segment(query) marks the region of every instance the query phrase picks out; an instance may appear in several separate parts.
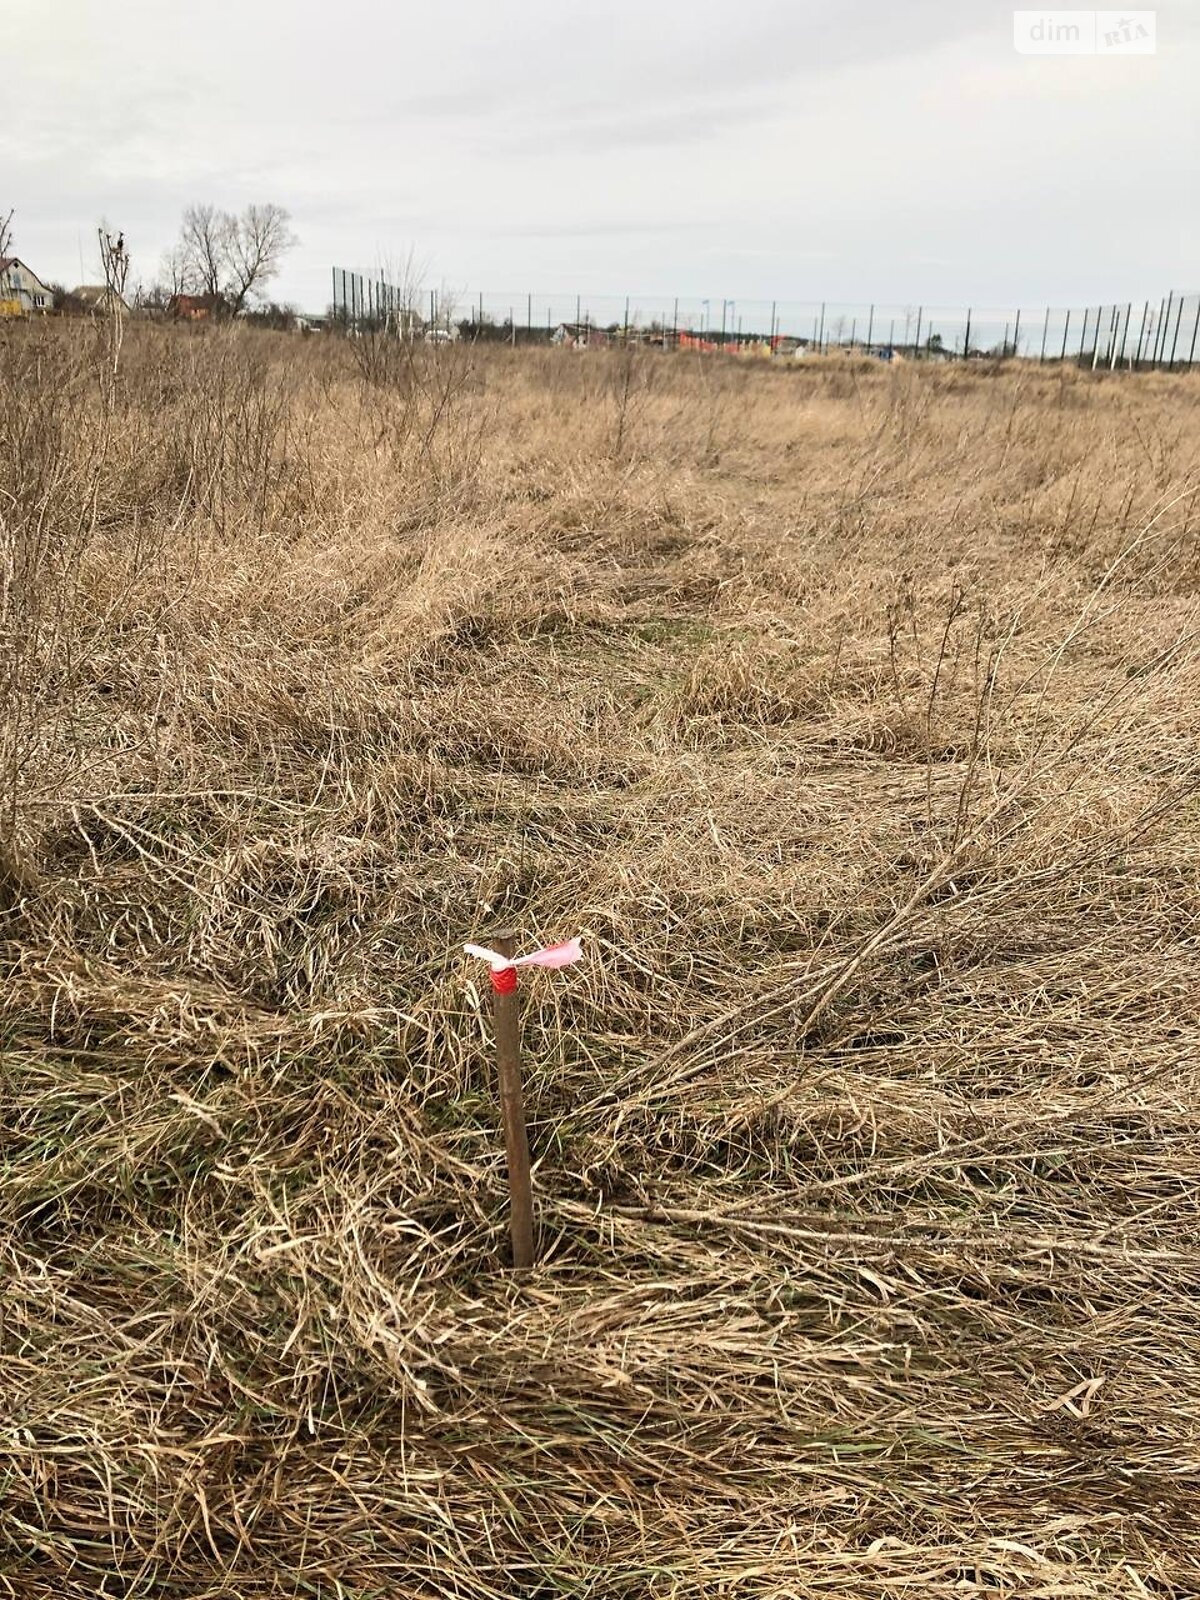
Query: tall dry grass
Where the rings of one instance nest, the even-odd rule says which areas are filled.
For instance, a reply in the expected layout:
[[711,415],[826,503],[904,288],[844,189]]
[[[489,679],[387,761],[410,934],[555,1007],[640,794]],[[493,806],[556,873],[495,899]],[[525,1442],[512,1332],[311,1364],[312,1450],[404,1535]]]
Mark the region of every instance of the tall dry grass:
[[[679,357],[369,347],[134,329],[113,387],[103,352],[45,328],[0,339],[0,960],[0,1316],[0,1592],[24,1597],[638,1597],[1186,1596],[1200,1592],[1200,1031],[1196,384],[1184,378],[817,364],[787,372]],[[535,939],[587,933],[586,967],[527,984],[524,1018],[542,1266],[525,1282],[506,1274],[505,1187],[484,1000],[458,945],[503,920]]]

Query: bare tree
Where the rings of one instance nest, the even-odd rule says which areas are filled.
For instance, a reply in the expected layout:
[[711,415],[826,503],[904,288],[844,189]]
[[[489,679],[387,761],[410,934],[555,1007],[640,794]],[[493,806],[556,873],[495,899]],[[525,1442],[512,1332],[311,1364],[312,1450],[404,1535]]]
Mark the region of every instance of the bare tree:
[[13,238],[12,225],[13,210],[11,207],[7,215],[0,213],[0,258],[7,257],[10,252]]
[[227,216],[226,266],[227,274],[225,293],[234,316],[241,311],[248,297],[261,290],[278,272],[284,255],[297,241],[290,228],[290,215],[283,207],[269,205],[249,205],[240,217]]
[[173,293],[190,292],[223,297],[231,314],[236,316],[278,273],[284,255],[297,241],[290,228],[290,215],[282,206],[250,205],[239,215],[221,211],[211,205],[194,205],[185,210],[179,242],[164,259],[163,270],[170,279]]
[[197,205],[188,207],[184,214],[180,238],[176,251],[183,280],[187,287],[201,293],[215,296],[222,292],[222,278],[228,247],[229,217],[211,205]]
[[161,297],[164,303],[172,297],[186,292],[193,287],[185,248],[180,240],[163,255],[159,273],[159,282],[154,289]]

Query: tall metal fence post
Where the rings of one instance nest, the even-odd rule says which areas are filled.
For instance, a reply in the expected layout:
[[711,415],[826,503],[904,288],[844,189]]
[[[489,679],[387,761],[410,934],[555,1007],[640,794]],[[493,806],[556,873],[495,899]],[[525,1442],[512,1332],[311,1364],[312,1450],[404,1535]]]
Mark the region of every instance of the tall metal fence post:
[[923,306],[919,306],[918,311],[915,337],[914,342],[914,357],[919,356],[921,330],[923,314]]
[[1150,319],[1150,302],[1145,300],[1142,304],[1142,322],[1138,332],[1138,348],[1133,353],[1133,364],[1135,369],[1142,365],[1142,345],[1146,340],[1146,326]]
[[1174,370],[1183,306],[1183,296],[1181,295],[1178,301],[1178,307],[1175,327],[1168,370]]
[[1064,326],[1060,360],[1065,361],[1069,332],[1071,313],[1069,307],[1065,314]]
[[967,310],[963,349],[963,359],[965,360],[969,357],[970,349],[970,341],[971,321],[972,311],[970,307]]
[[1197,296],[1197,307],[1188,359],[1189,367],[1194,361],[1197,344],[1197,335],[1200,334],[1200,295]]
[[1013,352],[1014,356],[1019,357],[1020,353],[1020,344],[1019,346],[1021,313],[1020,308],[1016,308],[1013,336]]
[[1126,345],[1131,321],[1132,303],[1127,304],[1119,351],[1114,358],[1114,368],[1124,361]]
[[1161,366],[1166,354],[1166,348],[1174,299],[1174,291],[1169,291],[1165,301],[1161,321],[1160,337],[1156,353],[1156,364]]
[[1050,316],[1050,308],[1047,306],[1045,314],[1043,333],[1039,358],[1040,364],[1045,362]]
[[869,308],[868,325],[866,339],[866,350],[869,355],[872,343],[874,310],[873,302]]
[[1171,300],[1175,294],[1172,289],[1164,301],[1158,301],[1158,321],[1155,325],[1154,336],[1154,354],[1150,359],[1150,366],[1157,366],[1162,358],[1163,350],[1166,346],[1166,325],[1171,319]]

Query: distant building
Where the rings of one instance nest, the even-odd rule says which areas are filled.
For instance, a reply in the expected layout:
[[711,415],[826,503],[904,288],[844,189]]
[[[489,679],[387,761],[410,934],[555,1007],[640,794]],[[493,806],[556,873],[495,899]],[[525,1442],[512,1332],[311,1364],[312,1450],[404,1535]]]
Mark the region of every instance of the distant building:
[[129,306],[122,296],[108,285],[82,285],[75,288],[67,298],[73,308],[85,313],[97,315],[109,315],[116,311],[129,312]]
[[192,322],[213,320],[227,313],[229,306],[222,294],[193,295],[189,294],[176,294],[171,296],[167,306],[167,315],[175,319]]
[[579,323],[564,323],[559,324],[551,336],[551,343],[570,348],[585,348],[589,346],[601,346],[609,343],[609,335],[603,330],[587,322]]
[[17,257],[0,257],[0,317],[9,317],[48,313],[53,307],[53,291]]

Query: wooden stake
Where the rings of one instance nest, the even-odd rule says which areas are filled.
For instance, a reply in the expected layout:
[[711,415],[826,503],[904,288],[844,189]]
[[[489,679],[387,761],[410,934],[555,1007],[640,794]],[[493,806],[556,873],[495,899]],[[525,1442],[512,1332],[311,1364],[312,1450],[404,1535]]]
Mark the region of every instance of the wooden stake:
[[[531,1178],[521,1079],[518,999],[515,981],[508,988],[506,980],[516,978],[515,970],[493,975],[494,1001],[494,1022],[500,1103],[504,1133],[511,1207],[512,1264],[514,1268],[523,1270],[533,1266],[534,1254]],[[515,932],[503,931],[490,941],[498,954],[511,958],[515,952]],[[497,977],[506,986],[497,988]]]

